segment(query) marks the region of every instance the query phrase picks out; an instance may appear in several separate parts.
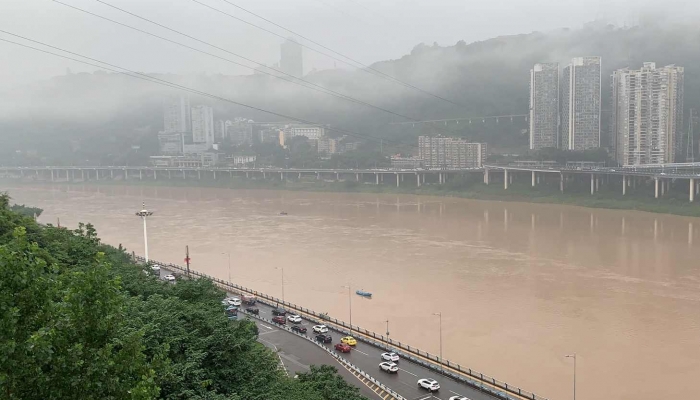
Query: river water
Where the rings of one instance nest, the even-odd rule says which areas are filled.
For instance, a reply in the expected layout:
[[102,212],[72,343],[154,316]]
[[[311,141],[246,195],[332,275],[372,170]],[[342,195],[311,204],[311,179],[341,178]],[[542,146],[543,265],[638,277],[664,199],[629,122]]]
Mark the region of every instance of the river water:
[[[577,393],[578,399],[647,400],[700,397],[700,275],[700,219],[628,211],[598,210],[566,206],[495,202],[412,196],[226,190],[228,189],[66,185],[5,187],[16,202],[36,205],[46,210],[39,220],[74,227],[81,221],[93,223],[105,242],[143,253],[142,223],[134,214],[143,202],[156,213],[148,221],[150,258],[183,264],[185,245],[189,245],[193,268],[270,294],[347,321],[352,299],[352,323],[382,334],[389,320],[390,336],[438,355],[440,346],[439,319],[434,313],[442,313],[444,358],[552,399],[572,398],[573,362],[563,356],[574,352],[578,354]],[[348,294],[345,285],[375,293],[372,301]]]

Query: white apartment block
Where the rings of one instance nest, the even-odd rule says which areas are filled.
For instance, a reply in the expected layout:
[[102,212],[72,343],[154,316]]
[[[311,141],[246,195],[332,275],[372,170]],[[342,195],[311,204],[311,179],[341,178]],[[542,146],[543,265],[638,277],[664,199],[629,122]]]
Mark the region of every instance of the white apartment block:
[[571,64],[564,68],[561,83],[562,90],[561,129],[562,134],[560,147],[566,150],[581,151],[588,149],[600,147],[601,119],[601,57],[578,57],[571,60]]
[[654,62],[646,62],[640,70],[621,69],[614,72],[612,76],[612,134],[614,138],[614,149],[616,160],[622,165],[662,164],[675,162],[677,147],[681,139],[680,134],[683,121],[684,93],[684,68],[673,65],[657,68]]
[[424,168],[433,169],[456,169],[481,168],[487,157],[487,143],[471,143],[461,138],[441,137],[419,136],[419,154],[418,158],[423,160]]
[[558,63],[538,63],[531,69],[530,74],[529,128],[530,136],[529,142],[531,150],[538,150],[543,148],[559,146],[559,67]]

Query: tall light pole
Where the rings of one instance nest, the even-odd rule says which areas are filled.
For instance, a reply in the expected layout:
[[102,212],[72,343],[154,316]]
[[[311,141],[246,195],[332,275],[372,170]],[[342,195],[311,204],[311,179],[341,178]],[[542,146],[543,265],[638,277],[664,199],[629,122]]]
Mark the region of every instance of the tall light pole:
[[229,252],[221,253],[223,256],[223,254],[227,254],[228,256],[228,282],[231,283],[232,283],[231,278],[231,255],[230,250]]
[[142,205],[142,210],[136,213],[135,215],[141,217],[143,221],[144,242],[145,256],[145,261],[148,262],[149,260],[148,250],[147,229],[147,217],[153,215],[153,212],[147,211],[145,205],[145,201]]
[[352,334],[352,314],[351,289],[350,285],[344,285],[343,288],[347,288],[348,290],[349,310],[349,317],[350,331]]
[[284,270],[283,266],[279,267],[275,267],[275,269],[280,269],[281,271],[281,284],[282,298],[283,304],[285,300],[284,299]]
[[576,398],[576,353],[572,353],[574,354],[564,356],[567,358],[573,358],[574,363],[574,367],[573,386],[573,400],[577,399]]
[[440,345],[440,362],[441,371],[443,368],[443,364],[442,347],[443,349],[442,340],[442,316],[441,312],[437,312],[432,314],[439,317],[439,327],[440,341],[439,339]]

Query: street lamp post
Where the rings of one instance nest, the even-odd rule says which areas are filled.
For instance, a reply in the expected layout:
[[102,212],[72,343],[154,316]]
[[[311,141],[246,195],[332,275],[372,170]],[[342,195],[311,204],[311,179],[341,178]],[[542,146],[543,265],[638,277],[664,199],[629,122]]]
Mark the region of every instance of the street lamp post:
[[349,310],[349,317],[350,331],[352,334],[352,314],[351,289],[350,285],[344,285],[343,288],[347,288],[348,290]]
[[432,314],[439,317],[439,332],[440,338],[439,342],[440,344],[439,348],[440,354],[439,359],[440,357],[439,363],[442,371],[443,367],[443,361],[442,350],[443,346],[442,341],[442,316],[441,312],[437,312]]
[[143,222],[144,242],[145,257],[145,261],[148,262],[149,260],[148,250],[147,229],[147,217],[153,215],[153,212],[147,211],[144,202],[142,205],[142,210],[136,213],[135,215],[141,217]]
[[229,252],[221,253],[222,254],[227,254],[228,256],[228,282],[231,283],[232,283],[231,278],[231,255],[230,250]]
[[567,358],[573,358],[574,364],[573,386],[573,400],[577,399],[576,398],[576,353],[572,353],[574,354],[564,356]]

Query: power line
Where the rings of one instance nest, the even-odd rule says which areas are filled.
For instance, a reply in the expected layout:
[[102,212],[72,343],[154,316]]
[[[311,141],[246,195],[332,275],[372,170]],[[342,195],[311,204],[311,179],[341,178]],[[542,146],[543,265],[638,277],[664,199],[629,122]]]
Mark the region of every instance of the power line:
[[[284,30],[303,39],[350,61],[363,67],[365,72],[372,71],[376,74],[378,74],[387,79],[391,80],[404,86],[418,91],[424,94],[462,108],[466,108],[466,106],[420,88],[369,66],[348,56],[338,52],[307,37],[274,22],[264,17],[235,4],[227,0],[221,0],[224,2],[243,11]],[[348,65],[352,65],[347,62],[338,60]],[[236,17],[231,18],[238,19]]]
[[[292,80],[263,71],[259,71],[263,74],[295,84],[355,103],[379,110],[405,119],[418,121],[418,119],[404,115],[376,105],[363,101],[301,78],[296,77],[288,73],[273,68],[267,67],[265,65],[212,44],[196,38],[163,25],[114,6],[110,5],[99,0],[95,0],[99,2],[141,19],[179,34],[235,56],[258,65],[280,73],[294,79]],[[62,2],[58,0],[53,0],[54,2],[87,14],[110,22],[157,38],[224,61],[247,68],[256,70],[252,67],[217,55],[152,33],[108,18],[100,15]]]
[[[143,80],[200,95],[206,97],[230,103],[251,109],[310,125],[323,126],[323,124],[279,113],[226,98],[192,88],[135,71],[74,52],[20,35],[5,31],[0,29],[0,32],[31,42],[102,64],[100,65],[35,47],[5,39],[0,38],[1,41],[21,46],[30,49],[95,67],[107,70],[127,76]],[[328,127],[329,130],[381,143],[387,140],[380,139],[345,129]],[[418,146],[402,143],[395,143],[399,145]]]

